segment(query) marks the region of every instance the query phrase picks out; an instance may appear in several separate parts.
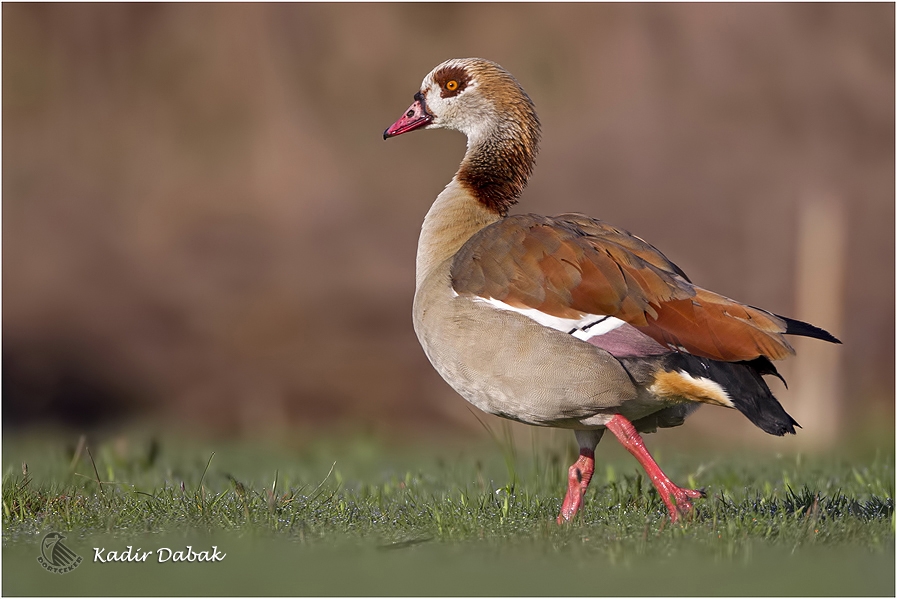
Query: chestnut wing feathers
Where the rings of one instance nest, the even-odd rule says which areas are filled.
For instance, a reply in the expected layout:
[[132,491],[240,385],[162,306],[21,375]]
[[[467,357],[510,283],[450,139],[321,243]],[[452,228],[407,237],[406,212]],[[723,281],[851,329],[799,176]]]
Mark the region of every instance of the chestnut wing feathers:
[[453,288],[459,294],[494,299],[518,309],[535,309],[555,317],[577,319],[589,315],[607,315],[625,321],[667,347],[714,359],[729,361],[752,360],[762,356],[774,360],[792,354],[793,350],[784,337],[786,320],[771,313],[742,304],[693,285],[682,271],[651,245],[625,231],[580,214],[566,214],[550,217],[529,214],[508,217],[481,230],[470,239],[455,256],[451,270]]

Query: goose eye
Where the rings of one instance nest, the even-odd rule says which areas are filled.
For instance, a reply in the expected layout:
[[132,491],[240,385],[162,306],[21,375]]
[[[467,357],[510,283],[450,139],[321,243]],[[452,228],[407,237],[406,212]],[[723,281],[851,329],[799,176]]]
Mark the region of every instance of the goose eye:
[[450,80],[445,84],[445,88],[449,91],[454,91],[458,89],[458,82],[455,80]]

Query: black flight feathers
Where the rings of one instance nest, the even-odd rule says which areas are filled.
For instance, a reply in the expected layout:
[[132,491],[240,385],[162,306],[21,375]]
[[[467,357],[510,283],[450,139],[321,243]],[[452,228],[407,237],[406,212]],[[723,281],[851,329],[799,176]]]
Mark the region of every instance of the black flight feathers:
[[823,329],[802,321],[777,315],[780,318],[785,321],[786,325],[785,334],[808,337],[822,340],[833,343],[841,344],[841,341]]

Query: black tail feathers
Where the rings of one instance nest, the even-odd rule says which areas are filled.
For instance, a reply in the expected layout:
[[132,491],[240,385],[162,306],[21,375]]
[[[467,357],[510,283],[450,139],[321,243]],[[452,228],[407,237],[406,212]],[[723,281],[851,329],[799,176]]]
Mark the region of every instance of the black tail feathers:
[[777,315],[780,318],[785,321],[786,327],[785,333],[787,334],[814,338],[837,344],[841,344],[842,342],[825,330],[805,322]]
[[769,434],[781,436],[787,433],[795,434],[795,427],[801,427],[784,409],[772,393],[761,375],[766,374],[781,377],[769,360],[756,360],[741,362],[723,362],[684,353],[669,354],[672,363],[667,365],[667,369],[683,370],[692,376],[709,379],[720,385],[729,397],[734,407],[758,427]]
[[784,378],[778,371],[773,363],[769,359],[764,356],[760,356],[752,360],[739,362],[751,368],[760,375],[769,375],[774,376],[780,380],[787,389],[788,387],[787,382]]

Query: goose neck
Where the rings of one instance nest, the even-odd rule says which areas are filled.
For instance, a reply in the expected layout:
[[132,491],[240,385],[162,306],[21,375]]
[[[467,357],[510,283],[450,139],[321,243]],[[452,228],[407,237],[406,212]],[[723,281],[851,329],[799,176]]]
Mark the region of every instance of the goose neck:
[[468,139],[468,148],[456,177],[480,203],[490,210],[501,216],[505,216],[512,205],[516,204],[533,170],[538,141],[538,129],[531,131],[512,125],[494,128],[486,135],[471,135]]
[[434,270],[454,256],[467,241],[480,230],[502,218],[499,214],[483,205],[460,181],[457,174],[439,195],[429,210],[424,220],[418,245],[416,269],[416,279],[418,288]]

